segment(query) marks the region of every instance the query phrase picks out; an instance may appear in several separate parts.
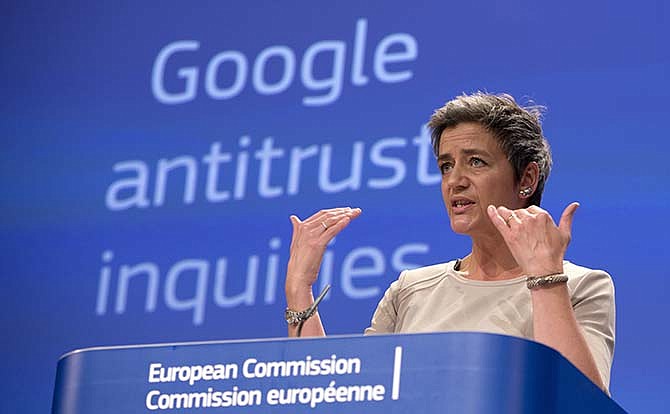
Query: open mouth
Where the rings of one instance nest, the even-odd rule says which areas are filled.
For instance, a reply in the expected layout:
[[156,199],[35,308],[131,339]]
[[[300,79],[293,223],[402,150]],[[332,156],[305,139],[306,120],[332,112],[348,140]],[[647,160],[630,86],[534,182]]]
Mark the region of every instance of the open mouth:
[[475,204],[475,202],[473,201],[467,200],[461,199],[463,200],[457,200],[452,202],[452,208],[455,213],[457,213],[462,212],[466,210],[471,206]]

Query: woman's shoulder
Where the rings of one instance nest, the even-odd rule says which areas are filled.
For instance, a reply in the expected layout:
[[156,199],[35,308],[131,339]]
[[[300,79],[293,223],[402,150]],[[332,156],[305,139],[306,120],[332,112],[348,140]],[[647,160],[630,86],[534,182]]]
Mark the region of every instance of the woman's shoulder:
[[611,277],[607,271],[600,269],[594,269],[584,266],[573,263],[569,261],[565,260],[564,263],[564,272],[569,278],[574,279],[588,277],[611,278]]
[[613,279],[607,271],[600,269],[594,269],[572,263],[568,261],[564,261],[564,272],[568,277],[568,285],[573,291],[585,289],[602,289],[613,290]]

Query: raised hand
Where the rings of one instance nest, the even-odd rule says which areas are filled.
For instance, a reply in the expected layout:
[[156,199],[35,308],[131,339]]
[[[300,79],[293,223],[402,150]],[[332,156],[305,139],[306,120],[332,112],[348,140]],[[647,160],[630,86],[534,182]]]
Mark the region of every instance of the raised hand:
[[525,209],[511,210],[503,206],[489,206],[487,212],[494,225],[499,231],[513,256],[526,275],[533,276],[539,276],[563,272],[563,259],[571,238],[571,232],[573,217],[580,203],[573,202],[564,210],[557,227],[548,212],[536,206],[531,206]]
[[349,224],[351,220],[357,218],[361,213],[361,208],[346,208],[323,209],[302,222],[295,214],[290,217],[293,228],[293,234],[290,249],[290,257],[288,265],[286,282],[287,288],[296,288],[311,287],[316,281],[318,273],[327,244]]

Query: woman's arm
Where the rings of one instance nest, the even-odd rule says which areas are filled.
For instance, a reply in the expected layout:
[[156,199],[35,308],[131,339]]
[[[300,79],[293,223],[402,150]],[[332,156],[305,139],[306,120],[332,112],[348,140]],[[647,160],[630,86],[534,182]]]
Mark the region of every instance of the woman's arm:
[[[290,217],[293,227],[293,233],[287,270],[285,288],[287,307],[294,311],[304,311],[314,303],[312,288],[317,279],[322,260],[327,244],[351,222],[361,214],[361,208],[348,208],[323,209],[302,222],[296,215]],[[305,321],[302,328],[301,336],[325,336],[325,331],[317,311],[313,316]],[[289,324],[288,331],[289,337],[297,336],[297,325]]]
[[[488,212],[492,221],[503,237],[511,253],[526,275],[537,277],[563,273],[563,259],[571,237],[572,220],[579,204],[574,202],[565,209],[557,227],[547,211],[535,206],[513,211],[503,207],[489,206]],[[557,350],[601,389],[606,389],[583,333],[576,319],[566,282],[531,289],[534,337],[538,341]]]
[[568,289],[564,282],[546,287],[533,289],[531,293],[533,313],[533,319],[534,339],[558,351],[571,362],[600,388],[607,391],[592,354],[581,329],[576,319],[570,300]]

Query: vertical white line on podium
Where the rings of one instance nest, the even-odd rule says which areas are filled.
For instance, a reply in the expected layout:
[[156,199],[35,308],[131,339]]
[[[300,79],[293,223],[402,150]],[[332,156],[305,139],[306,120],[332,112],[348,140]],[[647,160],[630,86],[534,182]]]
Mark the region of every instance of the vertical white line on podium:
[[400,377],[402,360],[402,347],[398,345],[395,349],[394,366],[393,370],[392,387],[392,400],[397,400],[399,397]]

